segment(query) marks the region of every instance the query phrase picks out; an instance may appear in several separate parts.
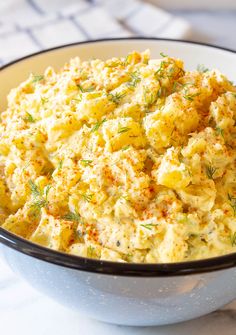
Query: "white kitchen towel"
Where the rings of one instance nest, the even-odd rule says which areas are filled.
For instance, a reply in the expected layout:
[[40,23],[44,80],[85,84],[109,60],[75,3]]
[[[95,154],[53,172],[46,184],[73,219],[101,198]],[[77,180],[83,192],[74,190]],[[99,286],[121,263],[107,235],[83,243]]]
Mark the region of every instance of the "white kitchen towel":
[[174,16],[156,6],[140,0],[28,0],[0,0],[0,66],[12,60],[43,49],[65,44],[91,39],[137,36],[144,36],[161,37],[182,39],[190,37],[191,31],[191,27],[185,20]]

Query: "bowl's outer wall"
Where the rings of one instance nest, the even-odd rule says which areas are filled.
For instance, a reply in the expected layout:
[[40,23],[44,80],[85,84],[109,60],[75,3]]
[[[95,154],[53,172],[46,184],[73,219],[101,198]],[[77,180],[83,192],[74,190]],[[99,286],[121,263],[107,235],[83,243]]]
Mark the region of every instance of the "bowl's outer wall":
[[[172,323],[190,319],[210,312],[233,300],[236,296],[236,268],[215,272],[192,275],[185,275],[177,277],[161,277],[149,278],[102,275],[74,270],[42,261],[23,254],[0,244],[1,254],[14,271],[18,273],[36,288],[64,304],[74,308],[92,317],[108,322],[129,325],[156,325]],[[0,112],[6,108],[6,97],[11,88],[15,87],[22,81],[27,78],[30,72],[37,74],[42,73],[47,66],[51,65],[57,69],[65,63],[71,57],[79,56],[83,59],[100,58],[104,59],[115,56],[125,56],[129,51],[150,49],[153,57],[158,57],[161,51],[171,56],[180,58],[184,60],[188,69],[195,69],[198,63],[210,68],[218,68],[232,80],[235,80],[236,66],[236,57],[234,53],[205,46],[201,46],[182,42],[145,40],[123,40],[110,42],[106,41],[99,43],[72,46],[41,54],[14,64],[0,71]]]
[[188,320],[209,313],[230,302],[236,295],[236,268],[203,274],[168,277],[150,278],[103,275],[66,268],[39,260],[18,252],[5,246],[1,245],[2,250],[1,254],[13,270],[27,281],[34,287],[57,301],[91,317],[110,323],[140,326],[168,324]]

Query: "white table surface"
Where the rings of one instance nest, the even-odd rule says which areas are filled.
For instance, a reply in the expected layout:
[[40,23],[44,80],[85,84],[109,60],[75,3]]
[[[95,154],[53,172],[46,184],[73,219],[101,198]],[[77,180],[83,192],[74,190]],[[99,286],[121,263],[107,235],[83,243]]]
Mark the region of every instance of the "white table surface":
[[[161,327],[139,328],[114,326],[101,323],[87,318],[63,307],[35,291],[22,281],[15,276],[4,264],[0,262],[0,333],[4,335],[46,335],[50,334],[61,335],[81,334],[94,335],[125,335],[140,334],[144,335],[148,334],[169,335],[209,335],[213,334],[236,335],[236,301],[222,309],[202,318],[177,325]],[[236,51],[236,11],[232,12],[196,12],[176,11],[172,13],[178,14],[189,20],[192,24],[194,28],[194,34],[190,39],[212,43],[235,49]]]

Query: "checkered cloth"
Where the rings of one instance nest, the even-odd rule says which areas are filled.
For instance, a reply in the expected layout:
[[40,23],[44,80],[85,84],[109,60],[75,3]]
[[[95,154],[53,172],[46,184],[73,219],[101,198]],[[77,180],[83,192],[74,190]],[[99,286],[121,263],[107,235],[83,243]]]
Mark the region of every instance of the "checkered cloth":
[[187,38],[191,30],[189,24],[181,18],[175,17],[155,6],[139,0],[51,0],[0,0],[0,65],[15,59],[40,50],[60,45],[91,39],[137,36],[146,36],[176,38]]

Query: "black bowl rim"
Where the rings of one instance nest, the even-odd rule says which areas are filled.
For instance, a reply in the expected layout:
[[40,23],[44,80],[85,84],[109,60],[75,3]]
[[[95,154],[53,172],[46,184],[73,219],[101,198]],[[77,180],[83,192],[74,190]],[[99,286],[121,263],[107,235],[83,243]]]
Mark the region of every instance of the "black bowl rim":
[[[230,268],[236,266],[236,252],[221,256],[205,259],[191,261],[172,263],[149,264],[135,263],[126,263],[106,261],[81,257],[60,252],[35,244],[27,240],[13,234],[0,227],[0,242],[4,245],[31,257],[57,265],[68,268],[105,275],[122,276],[149,277],[163,277],[189,275],[221,270]],[[80,45],[107,42],[134,40],[166,41],[204,46],[218,49],[235,54],[234,50],[205,43],[194,42],[187,40],[181,40],[161,38],[145,37],[133,37],[129,38],[112,38],[92,40],[68,44],[40,51],[15,60],[1,67],[0,70],[1,71],[17,63],[32,57],[59,49]]]

